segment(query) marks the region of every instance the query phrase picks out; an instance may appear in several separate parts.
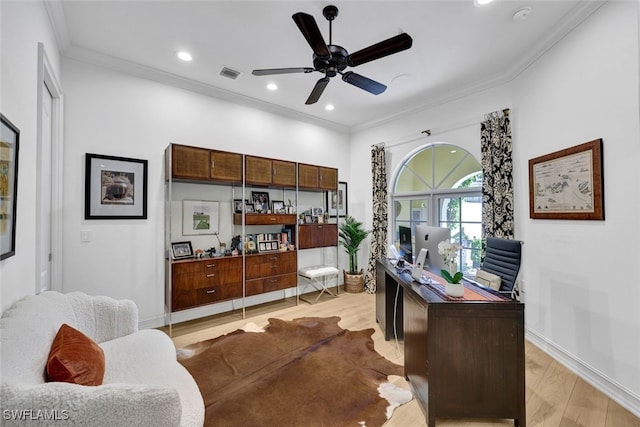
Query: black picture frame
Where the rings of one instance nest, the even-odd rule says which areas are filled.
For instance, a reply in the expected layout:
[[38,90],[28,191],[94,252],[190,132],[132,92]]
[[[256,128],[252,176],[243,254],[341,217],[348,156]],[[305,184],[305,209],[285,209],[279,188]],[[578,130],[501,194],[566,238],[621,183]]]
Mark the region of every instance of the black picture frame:
[[176,259],[192,258],[194,255],[191,242],[189,241],[183,241],[181,242],[172,242],[171,245],[173,258]]
[[16,231],[18,176],[18,162],[20,130],[9,120],[5,116],[0,113],[0,260],[10,257],[15,255],[16,241]]
[[87,153],[85,168],[85,219],[89,220],[98,219],[147,219],[147,160]]
[[255,211],[263,213],[270,209],[270,201],[268,192],[252,191],[251,193]]
[[326,191],[326,211],[330,217],[345,217],[348,213],[348,201],[347,182],[340,181],[338,184],[338,188],[337,191]]

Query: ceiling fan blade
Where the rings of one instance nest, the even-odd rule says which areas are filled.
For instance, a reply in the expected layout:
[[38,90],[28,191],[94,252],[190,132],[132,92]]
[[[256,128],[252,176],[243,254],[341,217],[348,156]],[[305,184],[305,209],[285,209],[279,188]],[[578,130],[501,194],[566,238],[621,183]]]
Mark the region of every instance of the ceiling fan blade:
[[325,76],[317,81],[314,87],[305,104],[308,105],[316,103],[322,94],[330,80],[329,77]]
[[412,46],[412,39],[407,33],[403,33],[368,47],[349,55],[346,59],[347,65],[353,67],[408,49]]
[[291,16],[314,52],[316,56],[322,59],[327,59],[331,57],[331,55],[317,24],[313,16],[302,12],[299,12]]
[[382,93],[386,90],[387,86],[368,78],[353,72],[349,71],[342,75],[342,80],[375,95],[378,95]]
[[286,68],[266,69],[262,69],[252,70],[252,74],[256,76],[273,75],[278,74],[301,73],[309,73],[314,71],[314,69],[309,67],[300,67],[296,68]]

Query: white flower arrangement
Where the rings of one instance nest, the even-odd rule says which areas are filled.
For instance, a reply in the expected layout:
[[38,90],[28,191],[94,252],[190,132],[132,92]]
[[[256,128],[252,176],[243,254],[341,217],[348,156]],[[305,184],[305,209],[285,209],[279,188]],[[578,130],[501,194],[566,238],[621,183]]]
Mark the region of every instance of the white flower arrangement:
[[457,243],[452,243],[449,241],[445,240],[438,243],[438,251],[448,269],[442,269],[441,272],[443,278],[449,283],[458,284],[463,276],[463,272],[457,271],[457,257],[461,246]]

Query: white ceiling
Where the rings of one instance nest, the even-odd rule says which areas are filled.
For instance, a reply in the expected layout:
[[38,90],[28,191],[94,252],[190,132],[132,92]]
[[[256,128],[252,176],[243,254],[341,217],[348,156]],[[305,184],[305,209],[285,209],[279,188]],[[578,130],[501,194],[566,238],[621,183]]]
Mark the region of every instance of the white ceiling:
[[[296,118],[346,130],[371,125],[410,111],[434,105],[512,79],[606,1],[544,0],[498,0],[484,7],[476,7],[473,0],[413,1],[185,1],[45,0],[64,56],[90,62]],[[292,19],[293,14],[301,11],[314,16],[328,44],[329,24],[321,14],[327,4],[336,4],[340,13],[333,23],[333,43],[344,47],[351,53],[405,31],[413,37],[411,49],[350,69],[388,86],[386,92],[376,96],[344,82],[337,76],[333,78],[316,105],[304,105],[315,82],[323,76],[319,72],[257,77],[250,73],[255,68],[312,67],[312,51]],[[218,74],[223,66],[243,72],[238,79],[232,80]],[[513,20],[514,13],[526,5],[532,8],[526,20]],[[188,50],[195,58],[189,63],[178,61],[176,51]],[[275,82],[280,89],[272,93],[265,88],[268,82]],[[326,103],[335,104],[335,111],[324,110]]]

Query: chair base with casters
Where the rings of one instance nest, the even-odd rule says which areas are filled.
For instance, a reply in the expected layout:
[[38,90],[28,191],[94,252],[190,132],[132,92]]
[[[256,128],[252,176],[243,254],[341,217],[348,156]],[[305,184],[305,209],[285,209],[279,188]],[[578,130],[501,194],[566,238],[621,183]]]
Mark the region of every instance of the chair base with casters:
[[[334,297],[337,297],[339,270],[335,267],[319,265],[302,268],[298,271],[298,275],[306,281],[302,290],[303,293],[310,285],[320,292],[313,301],[310,300],[304,297],[300,297],[300,292],[298,292],[298,299],[300,299],[311,304],[315,304],[325,292]],[[335,279],[336,293],[329,289],[329,285],[332,279]]]

